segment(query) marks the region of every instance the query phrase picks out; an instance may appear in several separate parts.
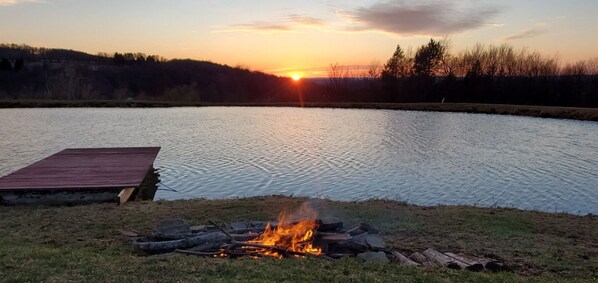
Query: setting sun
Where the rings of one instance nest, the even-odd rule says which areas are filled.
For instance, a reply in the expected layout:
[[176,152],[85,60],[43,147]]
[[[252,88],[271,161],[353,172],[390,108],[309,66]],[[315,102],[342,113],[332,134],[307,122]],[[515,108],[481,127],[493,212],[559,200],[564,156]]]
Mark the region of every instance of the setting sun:
[[298,74],[294,74],[293,73],[292,78],[294,81],[299,81],[301,78],[302,77]]

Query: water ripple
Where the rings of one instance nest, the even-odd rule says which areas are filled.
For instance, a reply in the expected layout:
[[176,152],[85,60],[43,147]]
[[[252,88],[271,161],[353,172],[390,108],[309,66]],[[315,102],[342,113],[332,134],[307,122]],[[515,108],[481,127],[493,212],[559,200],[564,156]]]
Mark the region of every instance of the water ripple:
[[178,191],[160,190],[157,197],[162,199],[223,198],[276,194],[329,198],[340,200],[361,200],[369,198],[398,199],[421,205],[460,204],[513,207],[546,211],[562,211],[579,214],[598,213],[598,123],[549,119],[457,113],[436,113],[405,111],[275,108],[208,107],[203,108],[135,109],[1,109],[3,121],[0,125],[0,175],[7,174],[66,147],[161,146],[162,150],[155,164],[160,170],[163,184]]

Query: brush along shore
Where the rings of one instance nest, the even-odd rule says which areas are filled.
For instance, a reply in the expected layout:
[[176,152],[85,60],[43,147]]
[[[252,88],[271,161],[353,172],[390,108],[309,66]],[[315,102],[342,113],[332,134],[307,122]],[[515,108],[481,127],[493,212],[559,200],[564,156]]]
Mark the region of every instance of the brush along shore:
[[579,120],[598,121],[598,108],[587,108],[552,106],[516,105],[498,104],[462,103],[381,103],[359,102],[317,102],[295,103],[211,103],[167,101],[117,100],[37,100],[17,99],[15,100],[0,100],[0,108],[52,108],[75,107],[178,107],[236,106],[241,107],[290,107],[323,108],[364,109],[375,109],[421,111],[452,112],[526,116],[548,118],[571,119]]
[[463,206],[420,207],[394,201],[375,200],[359,202],[316,201],[320,216],[343,220],[347,226],[366,222],[376,226],[388,246],[406,253],[432,248],[441,251],[486,256],[498,259],[511,268],[510,272],[475,272],[419,267],[406,267],[394,262],[386,264],[364,264],[359,259],[349,258],[333,261],[314,258],[262,259],[241,258],[237,259],[200,257],[179,255],[165,257],[140,255],[133,249],[130,239],[120,231],[150,234],[157,223],[166,218],[183,218],[192,223],[207,223],[209,219],[225,222],[246,221],[258,219],[275,220],[280,211],[296,209],[308,199],[277,196],[222,200],[202,200],[135,202],[121,206],[102,204],[68,207],[52,207],[8,206],[0,207],[0,272],[3,281],[51,281],[55,282],[78,281],[114,282],[163,281],[267,281],[329,281],[334,282],[359,281],[442,282],[569,281],[573,282],[597,280],[598,274],[598,217],[492,208],[479,208]]

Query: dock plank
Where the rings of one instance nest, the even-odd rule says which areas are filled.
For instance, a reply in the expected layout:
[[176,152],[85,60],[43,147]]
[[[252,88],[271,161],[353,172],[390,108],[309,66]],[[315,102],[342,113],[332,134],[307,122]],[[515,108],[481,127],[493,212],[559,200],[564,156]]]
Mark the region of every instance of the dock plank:
[[153,163],[161,147],[139,147],[137,148],[88,148],[66,149],[10,174],[0,178],[0,190],[53,190],[76,189],[97,189],[123,187],[136,187],[140,185],[148,171],[153,167]]

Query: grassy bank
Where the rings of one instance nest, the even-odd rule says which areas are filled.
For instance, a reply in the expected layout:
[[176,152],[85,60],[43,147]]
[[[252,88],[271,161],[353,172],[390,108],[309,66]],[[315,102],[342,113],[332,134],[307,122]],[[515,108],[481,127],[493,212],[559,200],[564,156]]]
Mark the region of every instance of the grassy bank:
[[194,224],[204,224],[210,219],[229,222],[234,221],[274,219],[281,209],[298,207],[305,199],[282,197],[258,197],[246,199],[224,200],[197,200],[166,202],[141,202],[118,206],[107,204],[70,207],[0,207],[0,273],[3,281],[99,281],[103,282],[174,281],[335,281],[444,282],[448,281],[479,282],[530,281],[590,281],[598,279],[598,217],[521,211],[508,209],[496,209],[453,206],[428,208],[387,201],[345,202],[320,201],[317,205],[322,212],[321,217],[343,220],[348,227],[365,221],[380,228],[387,244],[406,252],[421,251],[429,247],[440,250],[490,256],[501,260],[513,268],[513,272],[489,273],[401,267],[394,263],[383,265],[368,265],[353,259],[334,261],[315,259],[289,259],[280,261],[271,259],[217,259],[178,255],[170,257],[146,257],[135,254],[127,238],[119,233],[119,229],[149,233],[156,223],[167,217],[182,217]]
[[66,100],[0,100],[0,108],[37,108],[46,107],[50,108],[57,107],[171,107],[194,106],[198,107],[205,106],[232,106],[293,107],[339,108],[366,109],[412,110],[419,111],[462,112],[507,115],[513,115],[554,118],[598,121],[598,108],[587,108],[517,105],[491,104],[456,103],[350,103],[330,102],[306,103],[302,104],[294,103],[199,103],[152,101],[133,101],[99,100],[78,101]]

